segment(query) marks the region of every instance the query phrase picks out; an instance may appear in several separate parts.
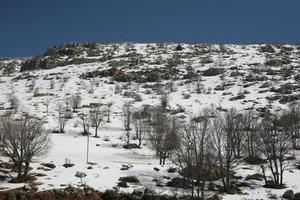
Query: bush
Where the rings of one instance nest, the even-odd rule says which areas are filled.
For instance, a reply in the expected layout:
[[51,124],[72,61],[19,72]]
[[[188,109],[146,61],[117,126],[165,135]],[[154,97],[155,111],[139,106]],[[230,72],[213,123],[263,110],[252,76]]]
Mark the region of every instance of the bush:
[[167,169],[167,172],[170,173],[174,173],[178,170],[174,167],[171,167]]
[[257,173],[255,174],[254,174],[246,176],[245,180],[253,180],[262,181],[264,177],[262,174]]
[[246,157],[245,160],[246,163],[253,165],[259,165],[267,162],[263,159],[259,157]]
[[192,188],[191,187],[190,183],[186,180],[187,179],[176,177],[178,178],[174,178],[166,184],[168,185],[166,186],[172,187],[186,189]]
[[262,52],[275,53],[275,51],[273,47],[269,44],[266,45],[261,47],[260,48],[261,53]]
[[203,76],[216,76],[222,74],[224,70],[223,68],[210,68],[208,69],[203,71]]
[[139,179],[135,176],[128,176],[124,177],[120,177],[119,180],[121,182],[135,183],[139,183]]
[[183,49],[184,48],[180,45],[178,45],[175,50],[178,51],[182,51]]

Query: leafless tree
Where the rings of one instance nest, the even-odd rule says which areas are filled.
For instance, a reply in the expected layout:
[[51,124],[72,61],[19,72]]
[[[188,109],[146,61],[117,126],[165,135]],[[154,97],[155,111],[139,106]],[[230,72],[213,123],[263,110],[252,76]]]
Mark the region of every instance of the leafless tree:
[[19,103],[19,99],[17,97],[14,92],[10,93],[8,96],[8,100],[10,104],[10,108],[16,110],[18,110]]
[[[14,118],[11,116],[6,116],[1,118],[0,133],[0,145],[1,151],[3,155],[9,157],[13,162],[17,169],[17,181],[22,181],[27,175],[30,169],[30,164],[34,158],[45,155],[48,151],[50,143],[50,139],[48,135],[42,127],[44,123],[39,120],[28,115],[25,115],[18,118]],[[22,167],[24,163],[25,167]]]
[[171,153],[178,147],[179,143],[178,137],[179,125],[178,119],[169,117],[163,112],[161,107],[160,107],[153,109],[153,120],[151,123],[151,129],[149,129],[148,136],[153,149],[156,151],[156,155],[159,156],[161,166],[162,165],[164,165],[167,158],[170,157]]
[[103,104],[99,103],[96,103],[95,105],[94,103],[90,111],[90,119],[93,127],[94,125],[95,129],[95,133],[94,137],[98,137],[98,129],[106,123],[106,122],[105,118],[106,114],[105,110],[103,108]]
[[261,168],[264,176],[266,186],[271,187],[281,188],[283,185],[283,175],[285,170],[288,165],[287,158],[291,156],[291,146],[292,148],[290,137],[291,137],[281,125],[280,119],[276,119],[269,120],[265,120],[261,123],[260,130],[260,136],[259,151],[263,154],[267,161],[267,167],[271,172],[273,179],[271,182],[266,179],[266,173],[265,164],[261,164]]
[[300,148],[300,107],[299,102],[292,102],[291,104],[290,102],[288,109],[281,114],[281,125],[290,136],[292,144],[294,149],[296,149]]
[[79,116],[80,120],[80,124],[81,124],[83,128],[83,133],[81,134],[85,135],[89,134],[89,128],[91,123],[91,119],[87,112],[84,112],[84,111],[80,113]]
[[165,110],[167,107],[169,103],[169,97],[167,93],[165,93],[161,95],[160,100],[161,107]]
[[65,127],[67,124],[70,118],[70,114],[68,110],[67,110],[65,105],[62,101],[58,101],[56,104],[56,109],[57,115],[56,113],[55,119],[57,123],[59,128],[59,132],[62,133],[64,133],[65,129]]
[[110,102],[106,104],[106,114],[107,118],[106,122],[109,123],[111,122],[111,118],[110,120],[111,114],[111,109],[113,104],[114,103]]
[[46,98],[44,101],[44,105],[46,106],[46,112],[48,113],[49,106],[51,102],[50,98]]
[[130,134],[131,129],[132,119],[133,111],[133,107],[131,102],[125,102],[122,108],[122,121],[125,132],[125,139],[124,137],[125,143],[125,147],[129,145],[130,144],[131,136],[131,132]]
[[71,108],[72,106],[73,112],[77,112],[75,111],[79,108],[81,101],[81,96],[78,94],[75,95],[74,93],[70,98],[69,101]]
[[234,135],[230,128],[231,124],[226,124],[229,123],[225,116],[219,113],[215,119],[213,120],[212,131],[212,147],[217,158],[217,162],[220,167],[220,174],[222,178],[223,187],[225,192],[230,192],[232,185],[231,181],[230,181],[233,168],[237,166],[239,163],[239,161],[235,155],[234,157],[234,149],[232,143],[233,140],[234,142]]
[[245,148],[246,158],[249,160],[254,160],[258,158],[259,158],[260,154],[258,150],[257,152],[258,146],[258,142],[259,136],[258,127],[259,123],[258,121],[258,117],[256,117],[254,112],[252,111],[248,111],[243,114],[242,119],[241,118],[243,128],[242,128],[245,135]]
[[144,139],[147,132],[148,125],[146,124],[145,119],[143,116],[141,111],[139,110],[133,113],[133,125],[135,129],[135,133],[136,133],[135,137],[138,141],[138,146],[140,149],[143,139]]
[[50,82],[50,89],[54,89],[55,85],[55,83],[54,79],[51,79]]
[[209,117],[208,113],[202,112],[198,117],[194,118],[188,123],[186,123],[179,133],[179,139],[180,143],[179,148],[176,148],[172,157],[172,161],[178,166],[180,167],[184,175],[187,179],[192,189],[192,196],[194,196],[195,191],[197,198],[205,199],[205,195],[204,193],[205,189],[206,181],[210,180],[210,176],[212,167],[212,163],[213,155],[212,155],[210,142],[211,138],[211,121]]

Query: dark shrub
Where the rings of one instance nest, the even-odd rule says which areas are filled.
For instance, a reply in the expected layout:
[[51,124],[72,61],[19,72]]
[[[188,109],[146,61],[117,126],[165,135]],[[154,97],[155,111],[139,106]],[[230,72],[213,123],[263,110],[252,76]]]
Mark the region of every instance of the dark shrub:
[[275,53],[275,51],[273,47],[269,44],[266,45],[261,47],[260,48],[261,53],[262,52]]
[[124,177],[120,177],[119,180],[119,181],[123,182],[134,183],[139,183],[139,181],[137,177],[135,176],[128,176]]
[[205,70],[201,73],[203,73],[203,76],[216,76],[222,74],[224,70],[223,68],[210,68],[206,70]]

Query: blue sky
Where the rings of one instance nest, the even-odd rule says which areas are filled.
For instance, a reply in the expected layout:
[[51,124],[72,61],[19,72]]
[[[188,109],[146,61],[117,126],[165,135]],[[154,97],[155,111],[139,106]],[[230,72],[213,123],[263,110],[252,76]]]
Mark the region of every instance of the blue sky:
[[253,43],[270,42],[293,43],[300,42],[300,0],[294,0],[0,0],[0,56],[29,56],[43,53],[49,46],[75,41],[164,41],[226,43]]

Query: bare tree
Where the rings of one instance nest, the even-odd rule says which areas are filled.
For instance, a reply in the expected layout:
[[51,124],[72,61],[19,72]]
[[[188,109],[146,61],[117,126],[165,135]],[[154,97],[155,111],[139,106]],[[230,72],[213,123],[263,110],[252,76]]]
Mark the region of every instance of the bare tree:
[[62,133],[66,132],[65,131],[65,127],[67,124],[70,118],[70,114],[68,110],[66,108],[65,104],[61,101],[60,101],[56,103],[56,109],[57,115],[56,113],[55,119],[57,123],[59,128],[59,132]]
[[197,117],[192,119],[189,123],[185,124],[179,133],[179,138],[180,144],[179,148],[175,149],[172,160],[176,165],[180,167],[184,175],[187,179],[192,189],[192,196],[194,196],[194,192],[196,192],[197,199],[198,198],[204,199],[205,194],[204,193],[205,189],[206,181],[211,180],[210,174],[211,176],[212,163],[211,161],[213,156],[212,155],[210,142],[211,138],[211,121],[209,117],[208,113],[203,112]]
[[267,166],[271,172],[272,176],[272,182],[268,181],[266,175],[265,164],[261,164],[261,168],[264,176],[266,186],[269,187],[283,188],[283,175],[285,170],[286,170],[288,158],[291,154],[291,147],[292,147],[290,138],[291,136],[281,126],[280,119],[275,119],[270,120],[264,120],[261,125],[260,133],[260,137],[259,150],[263,154],[267,161]]
[[111,122],[111,118],[110,120],[111,114],[111,109],[113,104],[114,103],[111,102],[107,103],[106,108],[106,112],[107,118],[106,122],[109,123]]
[[72,106],[73,112],[77,112],[75,111],[79,108],[81,101],[81,96],[78,94],[75,95],[74,93],[70,98],[69,101],[71,108]]
[[300,147],[300,107],[299,102],[292,102],[289,106],[287,110],[281,114],[281,125],[290,136],[292,144],[294,149],[299,149]]
[[90,119],[93,127],[94,125],[95,129],[95,133],[94,137],[98,137],[98,129],[106,123],[106,122],[105,118],[106,114],[105,110],[103,108],[103,104],[99,103],[96,103],[95,105],[94,103],[90,111]]
[[165,110],[167,107],[169,103],[169,97],[167,93],[165,93],[161,95],[160,100],[161,107]]
[[16,110],[18,110],[19,102],[18,98],[17,97],[14,92],[10,93],[8,96],[8,100],[10,104],[10,108]]
[[[14,163],[17,169],[17,181],[22,181],[27,175],[29,171],[30,164],[34,158],[45,155],[48,151],[50,142],[50,139],[48,135],[42,127],[44,123],[39,120],[28,115],[25,115],[18,118],[14,118],[11,116],[1,117],[0,134],[0,147],[3,155],[9,157]],[[24,163],[25,167],[22,167]]]
[[54,79],[51,79],[50,82],[50,89],[54,89],[55,85]]
[[44,105],[46,106],[46,112],[48,113],[49,106],[51,102],[50,98],[46,98],[44,101]]
[[83,133],[81,134],[86,135],[90,134],[89,132],[89,128],[91,123],[91,119],[87,112],[82,111],[79,115],[80,121],[81,126],[82,124],[83,129]]
[[143,116],[141,111],[139,110],[133,113],[133,125],[135,129],[135,133],[136,133],[135,137],[138,141],[138,146],[140,149],[143,140],[145,137],[147,130],[148,127]]
[[249,161],[254,161],[258,159],[260,155],[259,151],[257,151],[259,143],[258,142],[259,137],[258,126],[258,119],[253,111],[249,111],[249,112],[244,113],[241,120],[242,121],[243,131],[245,134],[245,147],[246,159]]
[[152,127],[148,133],[149,140],[151,144],[153,149],[156,151],[156,155],[159,156],[160,161],[159,161],[161,165],[164,165],[167,158],[169,158],[172,152],[178,147],[179,143],[178,137],[179,125],[178,119],[174,118],[176,117],[171,118],[169,117],[163,112],[161,107],[157,107],[159,108],[153,109],[154,114],[153,115],[153,120],[151,124]]
[[220,167],[220,174],[222,178],[222,180],[224,191],[228,192],[232,189],[232,185],[231,181],[230,181],[233,168],[237,166],[239,163],[239,161],[235,155],[234,157],[234,149],[232,143],[234,135],[230,128],[229,127],[231,126],[230,121],[228,121],[224,115],[218,114],[216,118],[213,120],[212,131],[212,147],[217,158],[217,162]]
[[125,143],[125,147],[128,147],[130,143],[131,137],[131,129],[132,119],[133,111],[133,107],[131,102],[125,102],[122,108],[122,119],[123,125],[125,132],[125,139],[124,137]]
[[236,109],[231,109],[223,115],[223,124],[224,130],[228,136],[230,136],[231,141],[229,142],[231,143],[234,155],[237,158],[241,158],[242,150],[243,152],[245,142],[244,141],[244,133],[242,129],[242,117],[243,115],[238,113]]

